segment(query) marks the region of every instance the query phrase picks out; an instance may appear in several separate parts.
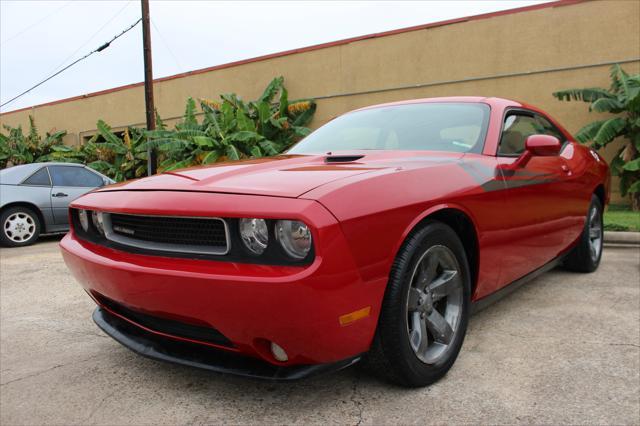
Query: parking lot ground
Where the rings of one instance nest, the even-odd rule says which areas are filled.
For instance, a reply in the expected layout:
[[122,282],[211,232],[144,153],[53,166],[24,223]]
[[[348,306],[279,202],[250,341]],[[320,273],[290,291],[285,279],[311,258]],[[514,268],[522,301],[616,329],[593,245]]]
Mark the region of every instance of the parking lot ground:
[[0,250],[0,421],[1,425],[72,424],[153,424],[255,423],[354,424],[507,423],[640,424],[640,250],[636,248],[606,248],[601,268],[593,274],[574,274],[556,268],[473,317],[463,349],[454,367],[444,379],[428,388],[407,390],[380,381],[357,368],[294,383],[272,383],[235,378],[149,360],[134,354],[104,335],[92,322],[93,303],[69,275],[58,250],[56,237],[30,247]]

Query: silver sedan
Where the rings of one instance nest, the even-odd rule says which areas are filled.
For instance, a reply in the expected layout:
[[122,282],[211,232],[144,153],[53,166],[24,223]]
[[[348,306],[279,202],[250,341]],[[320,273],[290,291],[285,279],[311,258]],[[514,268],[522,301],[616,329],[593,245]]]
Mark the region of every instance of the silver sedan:
[[0,233],[0,244],[7,246],[25,246],[35,242],[40,234],[65,232],[69,229],[68,218],[68,206],[71,201],[95,188],[114,183],[113,180],[81,164],[67,163],[31,163],[0,170],[0,225],[2,229]]

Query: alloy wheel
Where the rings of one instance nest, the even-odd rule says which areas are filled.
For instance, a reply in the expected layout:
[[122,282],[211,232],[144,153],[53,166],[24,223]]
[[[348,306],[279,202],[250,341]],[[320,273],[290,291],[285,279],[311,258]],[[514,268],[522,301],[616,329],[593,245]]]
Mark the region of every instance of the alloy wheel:
[[3,225],[3,230],[8,239],[20,243],[30,240],[34,236],[36,229],[36,224],[34,218],[30,215],[24,212],[17,212],[10,215],[5,221]]
[[602,228],[602,216],[597,206],[594,205],[590,211],[589,216],[589,221],[588,225],[589,233],[589,244],[591,259],[596,263],[601,253],[603,238],[602,240],[603,233]]
[[427,364],[434,364],[445,357],[451,348],[461,320],[463,297],[463,283],[460,266],[453,252],[448,247],[437,245],[429,248],[420,258],[415,267],[411,276],[411,283],[407,300],[407,329],[410,345],[419,360]]

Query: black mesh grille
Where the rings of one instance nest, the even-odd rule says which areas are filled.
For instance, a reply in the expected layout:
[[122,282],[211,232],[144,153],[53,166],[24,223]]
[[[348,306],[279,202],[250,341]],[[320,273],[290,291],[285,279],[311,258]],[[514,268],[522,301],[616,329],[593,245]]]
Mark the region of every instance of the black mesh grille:
[[219,219],[189,218],[111,214],[111,225],[114,233],[122,236],[150,242],[199,246],[210,246],[226,248],[226,231],[223,221]]
[[111,311],[120,315],[142,326],[155,331],[168,334],[173,336],[186,338],[203,342],[211,343],[228,347],[234,347],[230,340],[217,330],[209,327],[193,325],[177,321],[145,314],[138,311],[132,310],[106,297],[94,293],[99,302]]

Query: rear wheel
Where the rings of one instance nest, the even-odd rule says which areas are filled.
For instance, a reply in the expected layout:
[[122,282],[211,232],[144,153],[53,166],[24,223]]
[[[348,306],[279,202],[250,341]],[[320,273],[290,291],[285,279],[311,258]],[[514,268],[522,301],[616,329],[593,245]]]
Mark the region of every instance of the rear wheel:
[[469,313],[470,277],[464,249],[453,229],[439,222],[430,222],[409,237],[395,260],[385,296],[374,343],[368,357],[369,366],[377,373],[394,382],[406,386],[416,387],[431,384],[446,374],[456,359],[465,336]]
[[598,267],[601,259],[603,244],[603,208],[599,198],[594,195],[592,198],[587,215],[584,228],[577,245],[570,253],[564,261],[564,268],[578,272],[594,272]]
[[5,246],[11,247],[24,246],[32,244],[37,240],[40,233],[41,225],[37,214],[32,209],[25,207],[19,206],[9,208],[3,211],[0,215],[0,225],[2,228],[0,232],[0,243]]

